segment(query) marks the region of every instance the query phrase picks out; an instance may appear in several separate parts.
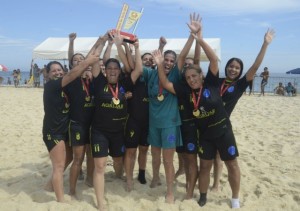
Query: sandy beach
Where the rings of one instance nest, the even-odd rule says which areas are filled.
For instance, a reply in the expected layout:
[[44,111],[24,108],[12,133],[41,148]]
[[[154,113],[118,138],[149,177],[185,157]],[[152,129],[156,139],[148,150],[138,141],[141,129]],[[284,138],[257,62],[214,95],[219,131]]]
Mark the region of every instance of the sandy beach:
[[[300,210],[300,108],[300,97],[288,97],[269,95],[262,97],[256,94],[251,96],[245,95],[241,98],[231,117],[233,127],[240,153],[239,162],[241,170],[241,188],[240,192],[241,210]],[[43,102],[43,89],[27,88],[0,87],[0,194],[0,211],[31,210],[97,210],[94,189],[85,185],[83,181],[79,181],[77,190],[80,200],[72,201],[68,204],[55,203],[55,196],[53,192],[48,192],[43,189],[51,171],[51,165],[46,148],[42,140]],[[185,193],[185,176],[180,176],[174,183],[176,200],[174,205],[164,204],[164,197],[166,188],[163,166],[160,170],[161,178],[163,185],[153,189],[149,188],[152,173],[151,154],[149,153],[146,173],[147,185],[141,185],[135,179],[135,190],[129,193],[125,191],[125,181],[115,178],[112,166],[108,165],[106,171],[106,181],[105,194],[108,210],[117,211],[163,211],[218,210],[230,210],[231,191],[227,179],[227,171],[225,166],[221,181],[221,189],[217,192],[208,192],[208,203],[201,209],[197,203],[199,196],[199,190],[195,189],[194,200],[183,200]],[[67,169],[64,178],[65,194],[69,191],[68,183],[69,169]],[[176,170],[178,166],[177,154],[174,159]],[[136,178],[138,169],[136,164],[134,173]],[[67,194],[65,198],[70,199]]]

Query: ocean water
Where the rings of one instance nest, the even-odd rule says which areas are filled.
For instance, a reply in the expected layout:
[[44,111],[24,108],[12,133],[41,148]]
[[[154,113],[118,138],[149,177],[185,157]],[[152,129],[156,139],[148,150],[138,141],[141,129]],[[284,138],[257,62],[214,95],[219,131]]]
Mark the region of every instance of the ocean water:
[[[265,87],[265,92],[268,93],[273,93],[274,88],[280,83],[278,82],[282,82],[285,87],[290,81],[297,89],[299,93],[300,87],[300,74],[296,74],[276,73],[272,73],[271,71],[268,83]],[[12,71],[5,72],[1,71],[0,70],[0,75],[3,79],[2,84],[1,82],[0,86],[7,86],[7,82],[9,77],[11,78],[12,84],[13,87],[13,82]],[[258,76],[254,78],[253,87],[253,92],[260,92],[260,86],[262,78]],[[25,80],[28,80],[30,77],[30,72],[21,72],[21,80],[20,85],[22,86],[26,86],[25,84]],[[43,75],[40,76],[41,86],[43,86]],[[224,74],[223,76],[221,72],[219,77],[224,77]],[[260,72],[256,73],[260,75]],[[249,91],[249,89],[246,90]]]

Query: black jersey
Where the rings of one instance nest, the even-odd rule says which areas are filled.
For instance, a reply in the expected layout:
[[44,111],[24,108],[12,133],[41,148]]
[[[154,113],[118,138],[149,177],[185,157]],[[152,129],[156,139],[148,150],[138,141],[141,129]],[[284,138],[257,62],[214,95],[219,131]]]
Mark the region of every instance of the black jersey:
[[[100,75],[94,79],[95,107],[95,112],[93,118],[92,127],[97,130],[101,131],[112,132],[119,132],[124,130],[125,123],[127,118],[127,101],[125,97],[125,92],[132,89],[133,84],[130,76],[121,79],[118,83],[118,99],[120,100],[119,104],[114,104],[112,100],[113,96],[106,78],[102,74],[98,74]],[[115,83],[115,85],[111,85],[115,93],[117,87]]]
[[222,99],[219,92],[218,77],[213,75],[210,70],[208,71],[202,89],[193,90],[187,85],[179,84],[175,84],[174,88],[177,95],[182,100],[188,101],[190,105],[194,110],[194,105],[193,100],[192,91],[194,92],[197,98],[200,91],[200,99],[199,104],[197,108],[199,111],[199,115],[195,117],[196,119],[196,123],[198,127],[200,134],[200,138],[213,138],[221,136],[227,128],[229,123],[228,116],[223,105]]
[[249,85],[251,81],[248,82],[246,79],[246,75],[245,74],[242,78],[236,81],[230,83],[226,83],[225,78],[221,78],[219,79],[220,91],[225,109],[228,115],[229,116],[230,116],[232,112],[238,101],[245,91]]
[[62,87],[62,78],[61,78],[54,80],[50,80],[45,84],[44,89],[43,99],[44,105],[44,111],[43,130],[43,134],[50,133],[48,134],[57,135],[61,135],[66,133],[67,131],[69,120],[69,104],[70,106],[68,99],[64,93]]
[[70,103],[70,120],[78,122],[83,124],[84,125],[88,126],[91,124],[93,112],[94,110],[94,100],[93,83],[92,83],[87,80],[80,77],[79,77],[66,86],[64,89],[69,99]]
[[132,98],[128,100],[128,111],[129,117],[140,122],[148,124],[149,120],[149,101],[147,84],[145,82],[143,76],[140,76],[139,78],[134,85],[132,90],[128,90],[132,92]]

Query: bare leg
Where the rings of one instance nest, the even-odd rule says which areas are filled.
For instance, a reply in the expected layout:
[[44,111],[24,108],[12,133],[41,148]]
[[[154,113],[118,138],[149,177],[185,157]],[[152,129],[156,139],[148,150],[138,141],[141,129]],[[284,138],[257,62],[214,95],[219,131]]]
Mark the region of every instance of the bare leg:
[[209,185],[210,179],[210,172],[212,167],[213,161],[214,160],[208,160],[200,159],[200,164],[199,181],[200,198],[198,202],[198,203],[200,206],[204,206],[206,203],[206,196]]
[[152,160],[152,164],[153,176],[152,181],[150,185],[150,188],[153,188],[157,186],[161,185],[161,183],[159,175],[159,170],[161,162],[161,148],[152,146],[151,147]]
[[219,190],[220,180],[222,173],[223,165],[223,161],[221,160],[219,152],[217,152],[216,157],[213,164],[214,165],[213,172],[214,179],[212,188],[210,189],[213,191],[217,191]]
[[122,178],[124,172],[123,165],[123,157],[115,157],[111,158],[113,159],[113,167],[115,171],[115,173],[118,178]]
[[94,186],[93,185],[93,174],[95,166],[94,165],[94,160],[92,156],[91,147],[90,143],[89,145],[88,143],[86,146],[86,162],[87,170],[87,174],[85,182],[85,184],[89,186],[90,187]]
[[98,210],[105,210],[104,199],[104,194],[105,182],[104,177],[106,165],[107,157],[102,157],[100,158],[94,158],[95,168],[93,178],[93,182],[96,196],[98,208]]
[[184,164],[187,169],[186,175],[187,181],[187,188],[186,199],[190,199],[193,198],[194,189],[196,184],[198,172],[197,161],[197,154],[185,154],[185,164]]
[[179,162],[179,168],[176,173],[175,175],[175,179],[179,176],[185,173],[184,158],[184,157],[183,153],[177,153]]
[[228,178],[232,191],[232,198],[237,199],[238,199],[239,195],[240,183],[240,171],[239,166],[237,160],[238,159],[233,159],[235,160],[225,161],[226,166],[228,170]]
[[70,169],[70,176],[69,180],[70,186],[70,194],[71,196],[75,196],[76,192],[76,187],[77,181],[82,165],[83,160],[84,158],[85,150],[85,146],[74,146],[73,149],[74,157],[73,162]]
[[146,184],[147,182],[145,176],[145,172],[147,160],[147,156],[148,148],[150,147],[146,146],[141,146],[141,145],[139,146],[138,161],[139,168],[138,181],[142,184]]
[[163,160],[165,171],[167,187],[166,202],[167,203],[174,203],[173,183],[174,182],[175,172],[173,161],[175,150],[175,148],[170,148],[172,149],[163,149]]
[[60,141],[50,152],[50,157],[52,164],[53,169],[52,176],[52,180],[51,182],[53,186],[54,191],[58,202],[64,202],[64,195],[63,178],[63,174],[65,166],[66,156],[66,150],[64,141]]
[[125,167],[126,177],[127,187],[127,191],[130,192],[133,188],[133,174],[134,166],[136,158],[136,153],[137,149],[135,148],[127,148],[125,152],[125,157],[124,161]]

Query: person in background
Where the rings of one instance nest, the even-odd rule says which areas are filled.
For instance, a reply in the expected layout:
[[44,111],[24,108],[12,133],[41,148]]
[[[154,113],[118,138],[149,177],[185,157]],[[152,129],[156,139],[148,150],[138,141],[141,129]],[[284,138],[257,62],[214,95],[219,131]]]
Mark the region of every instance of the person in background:
[[269,76],[269,72],[268,67],[264,67],[264,71],[260,74],[260,77],[262,77],[261,86],[261,95],[263,95],[264,97],[265,92],[264,92],[266,84],[267,86]]
[[284,96],[285,92],[285,88],[282,83],[283,82],[279,82],[278,87],[277,85],[274,89],[274,93],[277,95],[279,95]]
[[291,82],[288,82],[288,84],[285,88],[285,90],[288,96],[296,96],[296,89],[292,84]]
[[39,88],[40,86],[40,77],[42,70],[38,67],[39,66],[35,63],[32,68],[34,81],[34,87]]

